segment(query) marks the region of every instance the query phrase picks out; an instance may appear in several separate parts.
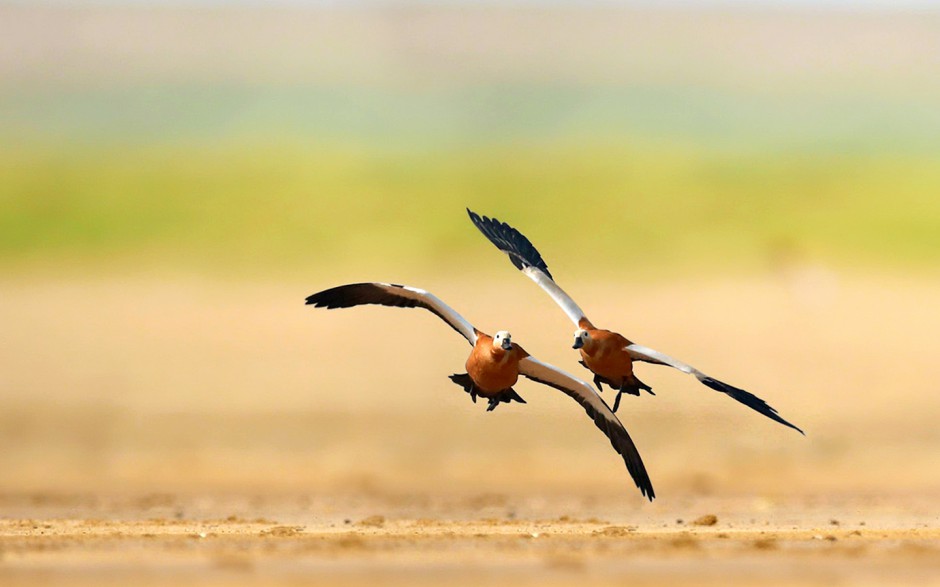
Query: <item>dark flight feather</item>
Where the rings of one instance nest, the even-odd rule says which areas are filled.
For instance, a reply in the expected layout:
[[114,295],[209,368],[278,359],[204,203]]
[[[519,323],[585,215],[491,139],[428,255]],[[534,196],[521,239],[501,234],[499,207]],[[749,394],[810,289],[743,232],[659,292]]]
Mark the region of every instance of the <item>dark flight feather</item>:
[[568,388],[529,374],[520,372],[520,374],[529,379],[561,391],[579,403],[596,425],[607,437],[615,451],[621,455],[629,473],[643,495],[651,501],[655,498],[655,492],[644,464],[634,443],[623,425],[616,420],[610,420],[597,410],[581,395]]
[[411,308],[418,307],[428,310],[437,316],[459,333],[464,334],[450,319],[435,308],[421,299],[389,291],[387,287],[395,288],[407,291],[404,286],[396,284],[359,283],[334,287],[311,295],[306,298],[306,304],[329,309],[346,308],[362,305],[373,304],[392,307]]
[[530,266],[537,268],[553,279],[545,262],[538,251],[530,241],[515,228],[494,218],[482,217],[467,208],[470,219],[474,224],[495,246],[508,255],[514,266],[520,270]]
[[776,410],[760,398],[753,394],[710,377],[705,377],[700,380],[703,384],[712,389],[726,394],[737,401],[747,406],[761,414],[777,422],[793,429],[799,432],[805,436],[805,432],[796,426],[781,417]]

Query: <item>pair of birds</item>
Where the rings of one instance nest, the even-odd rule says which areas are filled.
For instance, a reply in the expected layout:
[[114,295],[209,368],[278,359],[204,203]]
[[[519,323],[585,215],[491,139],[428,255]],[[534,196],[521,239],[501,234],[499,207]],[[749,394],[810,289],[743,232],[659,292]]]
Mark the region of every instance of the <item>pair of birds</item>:
[[643,495],[652,501],[656,494],[635,444],[616,415],[622,394],[640,395],[641,389],[652,394],[651,388],[636,377],[632,367],[637,361],[672,367],[695,377],[704,385],[723,393],[775,421],[803,433],[800,429],[781,417],[774,408],[753,394],[715,379],[689,365],[653,349],[636,344],[616,332],[595,327],[576,303],[555,282],[539,252],[526,237],[514,228],[493,218],[482,217],[467,209],[471,221],[495,246],[508,255],[514,266],[540,286],[577,326],[572,347],[580,351],[582,365],[592,372],[599,392],[605,384],[617,391],[612,410],[590,384],[533,357],[513,341],[509,332],[500,330],[491,336],[479,330],[449,306],[429,292],[409,286],[385,283],[361,283],[339,286],[306,297],[306,304],[331,309],[370,304],[407,308],[420,307],[434,313],[468,341],[473,348],[466,362],[466,373],[451,375],[450,379],[465,390],[475,403],[478,396],[488,399],[487,411],[492,411],[501,403],[517,402],[526,403],[513,389],[519,375],[562,391],[579,403],[621,456],[632,478]]

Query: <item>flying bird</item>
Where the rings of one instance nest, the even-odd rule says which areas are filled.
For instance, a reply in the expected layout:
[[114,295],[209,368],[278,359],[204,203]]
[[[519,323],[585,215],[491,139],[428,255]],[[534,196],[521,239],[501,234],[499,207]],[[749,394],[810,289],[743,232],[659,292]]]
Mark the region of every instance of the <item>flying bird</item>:
[[653,349],[634,343],[619,333],[595,327],[574,300],[556,284],[539,252],[526,237],[513,227],[494,218],[479,215],[467,209],[471,221],[495,246],[508,255],[513,265],[540,286],[560,307],[577,326],[574,336],[573,348],[580,351],[582,365],[594,374],[594,383],[601,392],[603,383],[618,391],[612,411],[617,412],[622,394],[640,395],[641,389],[653,395],[652,389],[635,375],[632,364],[637,361],[668,366],[695,377],[703,384],[732,398],[771,419],[804,434],[802,430],[784,419],[762,399],[746,391],[718,380],[685,363]]
[[616,452],[621,455],[628,471],[642,494],[652,501],[655,495],[649,476],[635,445],[625,428],[610,408],[589,384],[533,357],[512,340],[509,331],[498,331],[493,337],[477,329],[453,309],[431,293],[417,288],[387,283],[358,283],[331,288],[306,297],[306,304],[331,309],[370,304],[408,308],[418,307],[432,312],[465,338],[473,347],[465,365],[467,373],[450,375],[451,380],[470,394],[473,401],[479,396],[488,400],[487,411],[492,411],[502,402],[525,402],[512,388],[520,375],[561,391],[579,403],[600,430],[607,436]]

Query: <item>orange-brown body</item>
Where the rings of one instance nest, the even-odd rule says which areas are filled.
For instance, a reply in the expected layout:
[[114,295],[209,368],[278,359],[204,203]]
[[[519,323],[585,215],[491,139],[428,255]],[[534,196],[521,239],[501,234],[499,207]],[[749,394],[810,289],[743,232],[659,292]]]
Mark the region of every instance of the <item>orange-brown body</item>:
[[489,398],[498,395],[503,391],[512,387],[518,379],[519,373],[519,361],[530,355],[518,345],[513,342],[511,350],[505,350],[499,346],[494,346],[492,337],[478,331],[478,338],[465,365],[467,372],[475,384],[477,393],[481,396]]
[[618,389],[625,383],[634,387],[638,382],[633,373],[633,359],[624,348],[632,343],[620,334],[612,331],[594,328],[586,319],[582,319],[579,326],[588,332],[589,338],[580,349],[580,354],[585,365],[594,373],[607,380],[611,386]]

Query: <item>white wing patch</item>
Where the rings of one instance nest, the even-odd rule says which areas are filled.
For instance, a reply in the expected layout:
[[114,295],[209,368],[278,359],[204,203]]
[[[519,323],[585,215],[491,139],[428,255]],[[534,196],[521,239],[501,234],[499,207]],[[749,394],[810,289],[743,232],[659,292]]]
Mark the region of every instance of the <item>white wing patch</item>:
[[700,380],[707,376],[690,365],[685,363],[653,349],[641,345],[631,344],[624,348],[631,356],[635,360],[656,363],[666,365],[674,368],[685,373],[693,375]]
[[426,304],[426,308],[434,313],[446,322],[459,333],[465,337],[471,345],[475,345],[478,337],[475,332],[475,328],[460,314],[436,296],[425,290],[408,286],[396,286],[392,284],[381,284],[395,289],[394,291],[403,294],[402,290],[411,294],[416,298],[423,300]]
[[521,271],[540,286],[561,308],[570,319],[578,326],[581,319],[585,318],[585,314],[572,298],[565,292],[549,277],[542,271],[536,267],[532,266],[528,266]]

